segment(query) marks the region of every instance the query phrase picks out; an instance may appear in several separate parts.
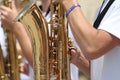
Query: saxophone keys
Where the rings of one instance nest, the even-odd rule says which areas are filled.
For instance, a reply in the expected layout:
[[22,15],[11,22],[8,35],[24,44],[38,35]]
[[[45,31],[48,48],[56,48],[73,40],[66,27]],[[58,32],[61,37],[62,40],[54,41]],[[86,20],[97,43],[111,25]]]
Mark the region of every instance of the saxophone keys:
[[7,67],[10,67],[12,65],[9,63],[8,62]]

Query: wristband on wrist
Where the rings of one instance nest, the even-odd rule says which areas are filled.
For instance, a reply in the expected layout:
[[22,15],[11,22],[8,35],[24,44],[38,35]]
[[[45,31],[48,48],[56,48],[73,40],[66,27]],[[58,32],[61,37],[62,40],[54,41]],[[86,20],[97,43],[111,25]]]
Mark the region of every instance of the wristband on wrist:
[[72,10],[76,8],[77,7],[81,7],[80,4],[76,3],[77,4],[73,4],[66,12],[66,17],[68,17],[68,16]]

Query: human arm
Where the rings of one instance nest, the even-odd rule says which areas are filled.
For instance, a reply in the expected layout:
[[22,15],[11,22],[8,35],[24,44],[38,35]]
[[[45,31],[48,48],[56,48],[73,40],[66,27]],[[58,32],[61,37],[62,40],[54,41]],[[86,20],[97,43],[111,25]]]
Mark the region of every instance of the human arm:
[[[102,30],[97,30],[94,28],[93,27],[86,19],[83,14],[81,9],[79,7],[75,7],[77,8],[73,9],[68,16],[68,18],[70,25],[71,28],[75,38],[78,43],[79,47],[80,45],[81,50],[87,59],[90,60],[97,58],[103,55],[107,52],[109,51],[116,46],[120,44],[120,39],[117,38],[106,31]],[[77,3],[77,1],[76,0],[66,1],[68,0],[63,0],[62,3],[66,11],[67,10],[72,6],[72,5]]]
[[32,59],[33,61],[32,56],[32,47],[30,41],[30,40],[23,25],[19,22],[13,22],[13,20],[17,15],[17,10],[15,5],[13,1],[12,4],[11,8],[6,7],[4,6],[0,6],[0,10],[2,14],[1,13],[1,18],[3,26],[14,33],[19,42],[23,52],[25,56],[32,66]]

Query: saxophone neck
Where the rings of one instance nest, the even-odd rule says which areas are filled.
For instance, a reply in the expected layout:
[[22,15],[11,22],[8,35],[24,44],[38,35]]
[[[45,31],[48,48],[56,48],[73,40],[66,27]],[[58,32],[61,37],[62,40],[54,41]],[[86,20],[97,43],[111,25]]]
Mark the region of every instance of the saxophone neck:
[[[18,20],[30,9],[33,4],[35,4],[36,0],[24,0],[23,2],[24,4],[24,1],[28,1],[26,2],[26,6],[22,8],[24,9],[20,10],[19,14],[18,14],[14,20],[14,22],[20,21]],[[21,4],[22,4],[22,3],[21,2]]]

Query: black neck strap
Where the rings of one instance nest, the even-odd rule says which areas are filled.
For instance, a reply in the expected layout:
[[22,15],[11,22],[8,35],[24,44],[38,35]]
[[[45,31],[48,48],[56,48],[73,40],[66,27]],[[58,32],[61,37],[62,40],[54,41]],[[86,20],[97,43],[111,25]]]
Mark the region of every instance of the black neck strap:
[[99,14],[94,23],[93,26],[97,29],[103,18],[111,5],[115,0],[110,0],[101,13]]

